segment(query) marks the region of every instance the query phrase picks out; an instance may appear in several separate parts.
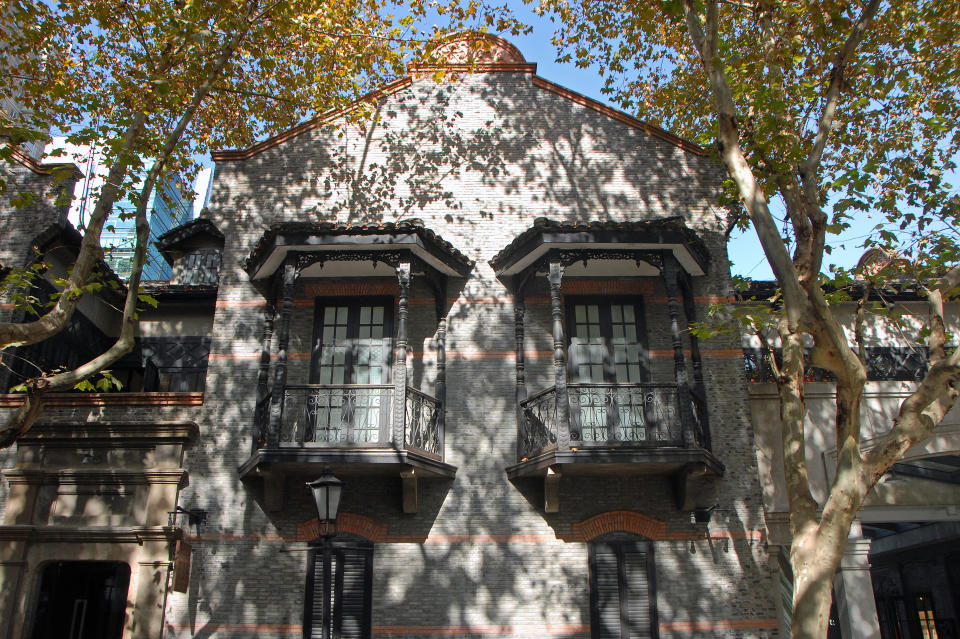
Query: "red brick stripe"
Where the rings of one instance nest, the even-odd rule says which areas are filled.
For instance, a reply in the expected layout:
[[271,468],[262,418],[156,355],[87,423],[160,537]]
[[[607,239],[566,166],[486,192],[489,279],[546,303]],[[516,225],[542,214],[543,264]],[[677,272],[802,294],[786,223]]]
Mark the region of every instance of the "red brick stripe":
[[[372,626],[373,634],[377,636],[406,635],[450,636],[463,635],[523,635],[527,634],[552,635],[590,634],[589,624],[502,625],[488,624],[472,624],[468,625],[390,625]],[[175,631],[191,632],[197,634],[219,632],[230,632],[253,633],[260,635],[297,636],[303,632],[300,624],[259,624],[217,623],[211,622],[199,624],[168,622],[168,626]],[[659,624],[660,632],[672,632],[715,630],[764,629],[778,629],[777,619],[760,619],[739,619],[666,622]]]
[[732,620],[711,620],[661,623],[659,627],[661,631],[684,631],[707,630],[752,629],[778,629],[778,623],[776,619],[734,619]]
[[470,625],[409,626],[399,625],[373,626],[373,635],[440,635],[444,636],[457,635],[509,635],[526,634],[549,635],[587,634],[590,630],[589,625],[581,624],[510,625],[501,625],[474,624]]
[[251,308],[264,307],[267,305],[266,300],[260,300],[256,299],[252,300],[240,300],[218,299],[215,304],[215,308]]
[[206,636],[206,633],[223,632],[233,632],[252,633],[256,635],[293,636],[301,636],[303,631],[301,625],[285,624],[257,624],[207,623],[194,624],[167,622],[168,626],[175,631],[189,632],[198,636]]

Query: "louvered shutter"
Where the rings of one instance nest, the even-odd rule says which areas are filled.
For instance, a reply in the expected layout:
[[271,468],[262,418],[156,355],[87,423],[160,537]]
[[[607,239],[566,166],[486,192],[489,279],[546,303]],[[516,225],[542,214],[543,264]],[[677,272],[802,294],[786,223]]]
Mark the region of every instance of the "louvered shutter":
[[308,574],[304,626],[304,637],[311,639],[322,639],[323,635],[324,623],[323,605],[325,596],[329,596],[329,586],[325,586],[325,576],[329,565],[324,560],[324,554],[322,549],[316,549],[311,554],[311,566]]
[[336,551],[336,583],[334,599],[334,639],[368,639],[370,635],[370,614],[372,603],[372,547],[347,547]]
[[652,580],[653,564],[648,544],[641,542],[598,542],[590,545],[590,558],[591,632],[593,639],[655,639],[657,635],[657,624]]
[[[369,639],[371,635],[372,581],[372,560],[373,548],[371,544],[333,541],[326,555],[322,546],[315,549],[311,554],[310,567],[308,572],[304,616],[304,638],[312,639]],[[327,616],[323,615],[325,601],[327,605]]]
[[648,554],[628,546],[622,548],[620,577],[621,575],[622,611],[622,639],[647,639],[653,637],[652,627],[650,591],[648,576]]
[[594,544],[590,556],[592,639],[620,639],[620,625],[621,609],[618,561],[616,548],[606,544]]

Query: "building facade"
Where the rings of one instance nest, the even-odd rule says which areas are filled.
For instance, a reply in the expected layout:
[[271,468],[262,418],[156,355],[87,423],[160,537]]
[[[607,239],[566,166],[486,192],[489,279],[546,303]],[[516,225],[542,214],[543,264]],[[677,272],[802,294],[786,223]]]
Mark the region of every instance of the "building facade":
[[[778,637],[778,554],[769,548],[741,343],[732,337],[700,342],[687,329],[714,302],[728,300],[730,285],[725,249],[726,211],[718,205],[724,171],[702,148],[545,80],[509,43],[489,35],[481,47],[466,38],[450,41],[438,52],[450,77],[438,83],[431,68],[419,67],[369,99],[246,149],[215,153],[216,173],[205,215],[158,238],[172,281],[152,289],[160,308],[142,314],[136,351],[116,368],[128,392],[57,396],[32,431],[4,456],[0,634],[16,638],[59,636],[97,622],[97,636],[150,637],[559,637]],[[344,482],[338,518],[321,523],[307,483],[329,472]],[[91,305],[75,332],[107,341],[117,332],[115,315]],[[72,348],[63,342],[22,356],[63,360]],[[52,235],[42,247],[53,261],[70,239]],[[13,410],[18,398],[6,395],[3,411]]]

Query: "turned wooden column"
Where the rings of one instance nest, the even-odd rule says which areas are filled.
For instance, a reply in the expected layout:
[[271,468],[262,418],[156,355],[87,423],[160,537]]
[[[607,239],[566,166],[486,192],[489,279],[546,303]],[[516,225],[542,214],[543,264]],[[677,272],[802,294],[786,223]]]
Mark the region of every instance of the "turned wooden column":
[[524,325],[525,305],[523,288],[521,287],[514,291],[515,352],[515,370],[516,382],[515,395],[518,439],[517,444],[517,460],[522,457],[522,445],[520,435],[525,429],[523,412],[520,403],[526,398],[524,344]]
[[441,455],[445,455],[445,421],[446,399],[446,366],[445,345],[447,329],[446,299],[447,293],[446,281],[444,277],[439,283],[436,290],[437,300],[436,310],[437,316],[436,351],[436,367],[435,392],[439,405],[438,425]]
[[675,379],[677,386],[677,396],[682,429],[683,444],[687,447],[692,448],[697,446],[694,428],[694,418],[683,350],[683,344],[681,330],[681,305],[679,297],[679,266],[672,252],[664,250],[662,276],[668,300],[668,309],[671,327],[671,335],[674,353]]
[[397,318],[397,327],[395,343],[395,359],[393,367],[394,402],[393,411],[393,444],[396,450],[402,450],[404,446],[405,436],[406,376],[408,307],[409,293],[411,278],[411,263],[402,261],[396,268],[396,273],[399,285],[399,292]]
[[570,444],[570,432],[569,401],[567,393],[567,379],[566,350],[561,292],[561,285],[564,269],[560,262],[550,262],[548,276],[551,300],[551,309],[553,325],[554,372],[557,409],[557,447],[559,451],[569,450]]
[[[708,450],[712,448],[706,400],[706,392],[702,366],[702,358],[699,346],[699,339],[691,333],[689,338],[690,344],[691,360],[693,372],[693,386],[695,391],[704,401],[699,417],[701,445]],[[697,322],[697,315],[692,283],[688,274],[681,273],[680,282],[687,325],[689,326]]]
[[282,427],[284,399],[284,393],[287,382],[287,364],[293,299],[297,276],[297,254],[290,254],[284,261],[281,274],[281,300],[277,310],[275,321],[277,338],[277,350],[273,376],[272,395],[270,410],[270,418],[267,431],[266,444],[268,448],[274,448],[279,445]]
[[266,443],[269,417],[269,404],[263,404],[269,392],[269,375],[271,352],[277,301],[277,288],[275,279],[271,287],[269,298],[264,313],[258,376],[255,412],[255,434],[254,449],[263,447]]

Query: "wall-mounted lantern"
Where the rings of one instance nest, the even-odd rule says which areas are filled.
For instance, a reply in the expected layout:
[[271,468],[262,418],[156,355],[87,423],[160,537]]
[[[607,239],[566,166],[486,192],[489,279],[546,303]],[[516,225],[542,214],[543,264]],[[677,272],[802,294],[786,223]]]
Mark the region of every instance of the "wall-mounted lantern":
[[343,482],[334,476],[330,470],[326,469],[321,477],[306,484],[312,491],[316,504],[319,524],[325,524],[326,536],[332,535],[332,527],[337,517],[342,492]]

